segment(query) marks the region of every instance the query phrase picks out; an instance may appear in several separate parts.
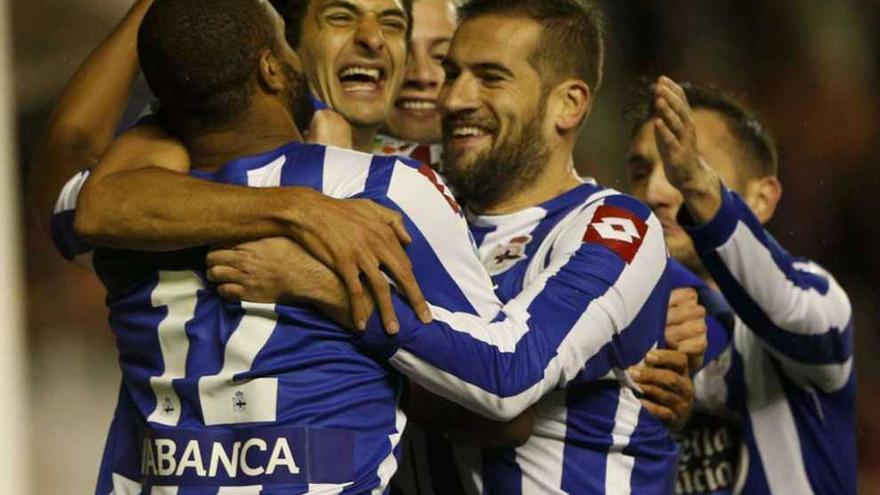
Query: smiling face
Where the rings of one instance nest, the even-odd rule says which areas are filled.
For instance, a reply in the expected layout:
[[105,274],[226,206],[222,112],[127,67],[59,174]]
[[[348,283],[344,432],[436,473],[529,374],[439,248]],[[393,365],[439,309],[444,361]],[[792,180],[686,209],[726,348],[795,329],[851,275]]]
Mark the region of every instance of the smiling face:
[[[440,108],[443,115],[443,141],[446,154],[444,173],[458,195],[465,195],[463,202],[474,200],[489,204],[522,183],[536,177],[547,158],[548,129],[553,130],[554,126],[545,125],[547,96],[540,74],[529,61],[541,34],[541,25],[527,18],[487,15],[474,18],[463,23],[457,31],[445,63],[446,79],[440,97]],[[496,182],[486,184],[488,177]]]
[[[652,122],[648,122],[638,131],[633,140],[628,154],[627,171],[632,194],[649,205],[662,224],[668,247],[671,255],[693,271],[701,274],[705,272],[689,236],[677,222],[677,216],[683,204],[683,198],[680,192],[671,185],[666,178],[661,157],[658,151]],[[739,156],[738,145],[723,117],[718,112],[702,109],[694,109],[693,119],[697,134],[699,149],[706,161],[718,174],[724,183],[742,194],[747,189],[743,178],[737,171],[736,160]]]
[[412,36],[409,46],[409,56],[402,87],[397,99],[388,117],[387,124],[389,132],[399,139],[424,144],[439,143],[442,138],[440,116],[437,107],[437,99],[445,77],[442,63],[456,28],[456,17],[454,3],[449,0],[417,0],[413,6],[413,27]]
[[408,20],[400,0],[311,0],[302,27],[302,41],[297,50],[301,58],[312,89],[316,96],[342,115],[355,127],[378,127],[384,120],[400,85],[406,57],[406,35]]

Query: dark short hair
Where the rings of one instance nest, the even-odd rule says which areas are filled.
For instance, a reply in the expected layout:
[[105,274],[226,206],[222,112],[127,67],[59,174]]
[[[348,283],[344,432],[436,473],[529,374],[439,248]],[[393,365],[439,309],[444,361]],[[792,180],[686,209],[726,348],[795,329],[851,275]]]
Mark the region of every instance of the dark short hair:
[[[286,24],[286,37],[288,42],[294,49],[298,49],[302,40],[302,36],[304,20],[306,16],[309,4],[311,0],[270,0],[271,3],[282,16]],[[410,40],[412,29],[412,4],[413,0],[401,0],[407,19],[407,26],[406,39]]]
[[532,65],[541,72],[548,68],[556,79],[573,77],[585,81],[594,95],[599,91],[603,77],[605,25],[605,17],[598,6],[586,0],[470,0],[459,9],[460,22],[464,22],[480,16],[491,15],[526,17],[542,25],[543,29],[540,40],[530,58]]
[[138,33],[138,51],[142,70],[149,85],[175,129],[209,129],[221,127],[231,121],[249,106],[256,85],[255,68],[261,52],[264,48],[275,49],[278,41],[267,9],[256,0],[156,0],[146,14]]
[[[775,176],[778,172],[778,153],[774,138],[768,128],[764,126],[754,112],[747,107],[739,98],[715,88],[685,82],[680,84],[684,90],[691,109],[702,109],[716,112],[723,117],[732,136],[736,141],[750,173],[753,178]],[[629,125],[631,137],[635,136],[643,126],[655,117],[655,96],[653,85],[655,79],[650,82],[646,79],[631,94],[624,108],[624,121]]]

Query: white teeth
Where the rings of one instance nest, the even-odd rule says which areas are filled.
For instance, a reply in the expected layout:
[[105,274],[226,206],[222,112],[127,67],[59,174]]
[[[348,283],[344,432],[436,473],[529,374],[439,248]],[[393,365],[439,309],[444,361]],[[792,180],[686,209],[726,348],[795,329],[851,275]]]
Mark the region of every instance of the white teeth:
[[366,76],[372,79],[376,82],[378,82],[381,76],[381,72],[379,69],[375,69],[363,67],[351,67],[344,70],[340,73],[340,77],[348,77],[358,75]]
[[458,137],[475,137],[484,135],[486,132],[480,128],[471,126],[464,127],[456,127],[453,131],[453,136]]
[[406,101],[402,103],[402,107],[407,110],[425,111],[436,110],[436,103],[428,101]]

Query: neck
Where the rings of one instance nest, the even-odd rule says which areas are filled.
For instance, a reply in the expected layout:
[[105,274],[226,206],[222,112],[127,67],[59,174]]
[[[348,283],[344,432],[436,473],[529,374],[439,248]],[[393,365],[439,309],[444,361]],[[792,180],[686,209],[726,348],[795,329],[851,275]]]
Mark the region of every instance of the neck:
[[216,170],[225,163],[244,157],[261,154],[275,149],[294,141],[301,141],[302,137],[288,112],[275,109],[264,109],[250,108],[242,118],[238,118],[233,124],[220,130],[195,134],[184,139],[186,146],[190,153],[193,168],[208,171]]
[[541,173],[534,180],[524,184],[517,184],[514,191],[504,195],[491,205],[469,206],[474,213],[488,215],[498,215],[512,213],[547,202],[579,186],[582,182],[574,168],[572,157],[573,147],[559,146],[557,150],[552,151],[548,162]]
[[361,127],[352,126],[352,145],[355,150],[366,153],[372,153],[375,139],[378,133],[379,126]]

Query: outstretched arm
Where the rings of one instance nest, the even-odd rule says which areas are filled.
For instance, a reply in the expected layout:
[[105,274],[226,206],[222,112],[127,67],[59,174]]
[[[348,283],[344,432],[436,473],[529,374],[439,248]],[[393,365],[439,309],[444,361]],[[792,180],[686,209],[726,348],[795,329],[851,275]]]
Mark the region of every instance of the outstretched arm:
[[823,391],[832,392],[844,387],[850,380],[852,368],[852,308],[847,295],[830,274],[817,265],[791,256],[770,236],[750,209],[736,194],[724,187],[718,177],[699,155],[690,109],[682,89],[668,78],[662,78],[657,85],[659,118],[655,123],[660,150],[670,182],[682,192],[690,218],[683,218],[681,223],[687,227],[704,264],[737,314],[779,360],[784,370],[801,385],[814,386]]
[[49,224],[58,195],[67,181],[82,170],[94,166],[108,148],[119,125],[129,97],[131,87],[139,72],[136,44],[138,28],[153,0],[137,0],[112,33],[95,49],[78,69],[65,88],[53,113],[46,131],[37,151],[37,157],[31,169],[30,201],[45,232],[51,232]]

